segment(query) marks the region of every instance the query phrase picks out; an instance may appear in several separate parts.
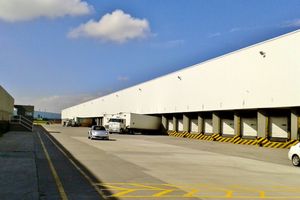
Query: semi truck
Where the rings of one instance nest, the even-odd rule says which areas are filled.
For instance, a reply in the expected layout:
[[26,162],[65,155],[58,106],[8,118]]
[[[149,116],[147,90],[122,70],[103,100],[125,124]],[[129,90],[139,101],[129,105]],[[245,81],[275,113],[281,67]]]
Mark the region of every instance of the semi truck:
[[120,113],[111,117],[109,120],[108,128],[109,132],[114,133],[131,133],[131,134],[135,132],[156,131],[154,130],[158,131],[160,129],[161,125],[161,118],[156,116],[152,116],[143,114],[129,113]]
[[111,118],[115,118],[119,115],[117,114],[104,114],[103,117],[102,124],[108,131],[109,127],[109,122]]

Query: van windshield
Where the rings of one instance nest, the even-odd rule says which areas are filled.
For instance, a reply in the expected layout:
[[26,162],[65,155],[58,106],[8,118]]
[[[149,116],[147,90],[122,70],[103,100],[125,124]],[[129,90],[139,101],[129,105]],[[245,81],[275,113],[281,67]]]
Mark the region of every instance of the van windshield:
[[123,121],[123,119],[110,119],[109,122],[117,122],[122,123]]

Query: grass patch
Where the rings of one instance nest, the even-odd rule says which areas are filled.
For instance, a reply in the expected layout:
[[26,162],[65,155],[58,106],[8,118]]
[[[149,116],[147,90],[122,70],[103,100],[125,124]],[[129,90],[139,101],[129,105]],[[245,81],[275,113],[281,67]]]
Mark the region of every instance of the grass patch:
[[45,124],[49,121],[47,120],[34,120],[33,123],[36,124]]

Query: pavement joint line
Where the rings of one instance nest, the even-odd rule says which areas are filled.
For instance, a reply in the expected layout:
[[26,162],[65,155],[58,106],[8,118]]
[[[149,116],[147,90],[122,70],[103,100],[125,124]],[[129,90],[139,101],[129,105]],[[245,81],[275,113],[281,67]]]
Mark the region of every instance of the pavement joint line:
[[49,165],[50,169],[55,181],[57,187],[59,192],[59,194],[62,200],[68,200],[67,194],[66,193],[64,189],[61,181],[58,175],[52,162],[46,147],[42,139],[41,138],[40,134],[38,131],[37,134],[41,143],[43,150]]
[[69,161],[76,169],[76,171],[77,169],[89,183],[95,190],[101,198],[104,198],[105,196],[101,190],[97,187],[92,180],[79,166],[70,158],[69,157],[53,140],[45,133],[43,134],[47,136],[45,137],[49,137],[48,138],[57,148]]

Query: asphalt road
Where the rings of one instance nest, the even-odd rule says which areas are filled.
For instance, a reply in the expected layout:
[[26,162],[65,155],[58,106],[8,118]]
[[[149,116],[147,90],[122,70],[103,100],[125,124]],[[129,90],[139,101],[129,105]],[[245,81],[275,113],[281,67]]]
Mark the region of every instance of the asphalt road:
[[[35,127],[34,132],[35,147],[36,157],[36,162],[38,177],[38,183],[40,199],[60,199],[67,200],[65,199],[84,200],[93,200],[104,199],[102,194],[97,192],[94,186],[89,180],[84,177],[80,170],[76,168],[77,165],[72,161],[68,155],[64,153],[63,148],[56,143],[49,135],[45,130],[40,127]],[[97,180],[91,175],[89,175],[90,179]]]
[[[63,186],[69,195],[75,199],[85,198],[86,193],[98,195],[92,191],[98,188],[105,199],[115,198],[124,199],[181,199],[187,198],[192,199],[300,199],[299,181],[300,168],[293,167],[287,157],[288,149],[275,149],[244,145],[238,145],[227,143],[223,143],[165,136],[125,135],[111,134],[109,141],[101,140],[87,140],[87,128],[62,127],[58,125],[45,126],[51,136],[60,143],[68,154],[64,156],[76,161],[75,165],[80,166],[70,172],[62,167],[72,165],[69,161],[60,161],[60,156],[54,156],[54,162]],[[76,186],[81,188],[77,193],[73,193],[68,189]],[[78,169],[82,170],[90,180],[86,179]],[[68,181],[77,172],[78,178]],[[41,137],[46,140],[46,134]],[[51,150],[51,142],[48,146]]]

